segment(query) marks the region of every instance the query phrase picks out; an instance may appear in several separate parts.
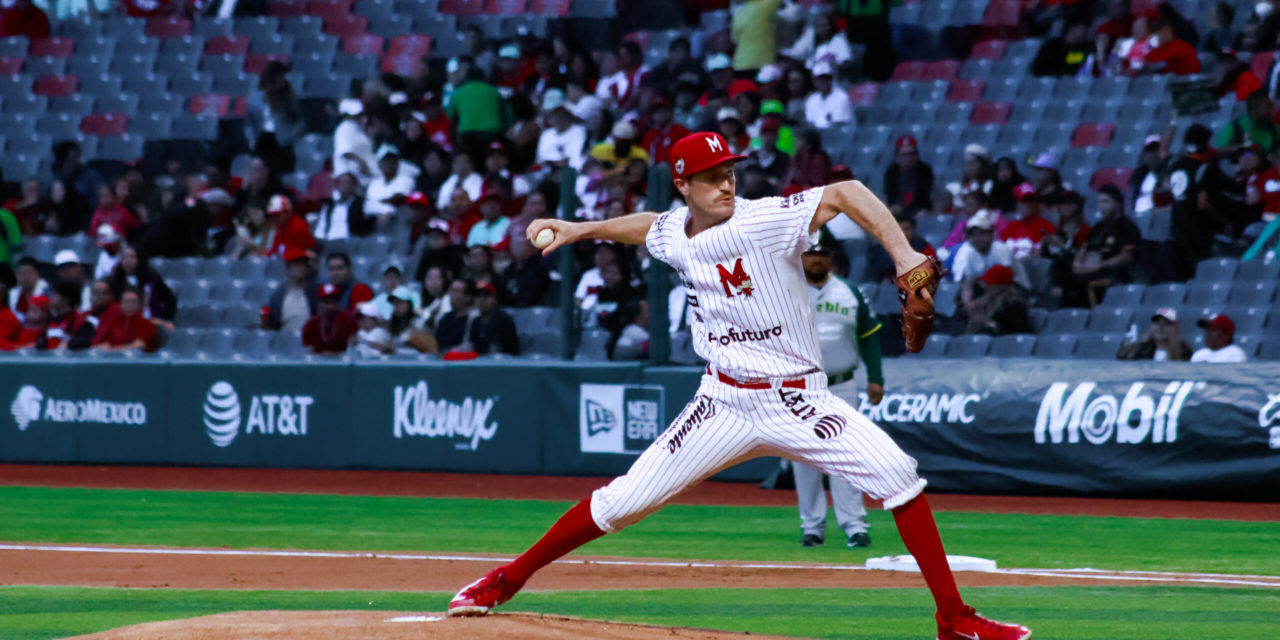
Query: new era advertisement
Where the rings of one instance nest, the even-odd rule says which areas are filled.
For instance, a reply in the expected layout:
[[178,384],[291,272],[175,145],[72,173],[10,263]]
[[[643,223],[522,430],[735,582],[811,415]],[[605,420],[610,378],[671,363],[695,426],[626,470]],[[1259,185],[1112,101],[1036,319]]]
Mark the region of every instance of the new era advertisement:
[[585,453],[634,454],[642,453],[665,427],[664,387],[651,385],[602,384],[582,384],[580,388],[579,424],[580,450]]

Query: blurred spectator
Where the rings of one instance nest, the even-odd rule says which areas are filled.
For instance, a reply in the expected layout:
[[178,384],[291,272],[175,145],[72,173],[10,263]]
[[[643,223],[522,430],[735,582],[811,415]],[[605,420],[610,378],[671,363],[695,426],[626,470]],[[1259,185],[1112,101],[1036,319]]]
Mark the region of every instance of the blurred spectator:
[[[1167,73],[1181,75],[1197,74],[1202,70],[1194,42],[1190,42],[1184,37],[1195,37],[1194,29],[1172,10],[1169,3],[1161,3],[1159,10],[1162,16],[1158,22],[1150,41],[1151,50],[1146,53],[1143,63],[1143,71],[1154,73]],[[1185,26],[1191,32],[1179,34],[1176,26]]]
[[503,306],[521,308],[542,304],[551,284],[549,272],[538,249],[533,248],[522,234],[510,236],[512,261],[496,276],[494,283],[499,295],[499,301]]
[[93,274],[95,280],[107,278],[120,259],[120,255],[123,239],[119,232],[110,224],[103,224],[98,229],[96,245],[101,249]]
[[507,148],[503,143],[495,141],[491,144],[485,157],[485,167],[486,173],[483,179],[487,182],[495,182],[505,181],[510,183],[512,195],[517,196],[525,196],[532,190],[531,186],[524,176],[514,174],[510,168],[510,155]]
[[[872,243],[868,257],[869,269],[875,276],[876,281],[894,280],[898,276],[893,259],[879,243]],[[916,234],[917,224],[915,217],[898,217],[898,223],[908,241],[911,248],[927,256],[937,256],[936,252],[924,237]],[[856,279],[861,274],[849,274]]]
[[476,352],[471,329],[472,320],[478,313],[473,307],[477,293],[476,281],[466,278],[459,278],[451,283],[448,292],[450,300],[450,310],[441,317],[437,324],[435,335],[439,350],[443,352],[451,351]]
[[266,210],[269,219],[275,220],[275,232],[270,251],[271,256],[282,257],[289,248],[300,249],[306,252],[314,252],[317,247],[316,240],[305,220],[296,213],[292,203],[286,195],[276,195],[271,197]]
[[1026,181],[1025,177],[1018,171],[1017,164],[1011,157],[1003,156],[996,161],[994,171],[994,177],[989,195],[989,206],[996,211],[1005,212],[1014,212],[1017,207],[1017,201],[1013,192],[1014,188]]
[[[1069,185],[1065,184],[1059,171],[1059,161],[1055,152],[1052,150],[1040,153],[1030,165],[1035,171],[1035,182],[1033,186],[1040,201],[1047,206],[1056,206],[1065,191],[1069,190]],[[1022,185],[1016,185],[1014,191],[1015,202],[1021,202],[1017,191]]]
[[1063,35],[1049,38],[1044,41],[1031,64],[1031,73],[1037,76],[1066,76],[1075,75],[1086,63],[1090,55],[1096,53],[1097,47],[1089,32],[1090,24],[1087,18],[1079,18],[1068,21]]
[[[776,147],[790,157],[796,151],[796,140],[793,128],[787,124],[785,108],[781,101],[774,99],[770,99],[762,102],[760,109],[761,118],[759,126],[761,135],[766,125],[776,129],[777,137]],[[760,133],[751,140],[751,149],[759,149],[764,145]]]
[[366,216],[377,217],[378,224],[383,224],[407,201],[407,196],[415,191],[415,180],[421,170],[401,160],[398,149],[385,144],[378,150],[377,161],[378,168],[365,193],[364,212]]
[[600,272],[603,283],[597,292],[595,304],[585,308],[586,326],[597,325],[610,330],[616,336],[625,322],[617,314],[618,310],[637,301],[642,297],[639,290],[632,286],[625,262],[617,261],[604,266]]
[[520,351],[519,340],[514,322],[510,315],[499,309],[498,297],[495,287],[490,282],[477,285],[475,298],[477,313],[471,323],[470,336],[477,353],[482,354],[504,353],[516,356]]
[[358,330],[351,347],[357,357],[366,358],[395,354],[395,349],[390,331],[386,328],[377,304],[369,301],[358,306]]
[[1259,0],[1253,4],[1253,10],[1241,31],[1238,41],[1240,49],[1248,51],[1261,52],[1272,49],[1280,31],[1280,12],[1276,11],[1276,0]]
[[1042,238],[1040,250],[1041,255],[1057,260],[1063,257],[1069,266],[1077,251],[1085,245],[1091,232],[1091,227],[1084,219],[1083,211],[1084,199],[1078,192],[1069,191],[1064,194],[1056,209],[1058,222],[1055,230]]
[[792,46],[784,51],[783,55],[802,62],[806,68],[812,69],[817,62],[824,61],[837,68],[849,62],[852,58],[852,51],[848,40],[844,34],[838,31],[831,15],[819,14],[814,17],[811,25],[806,28]]
[[780,192],[786,185],[790,169],[790,156],[778,149],[780,127],[775,119],[769,118],[761,125],[760,134],[761,147],[749,152],[750,163],[762,171],[767,181],[776,192]]
[[1215,97],[1220,99],[1229,95],[1233,95],[1236,101],[1244,101],[1256,91],[1263,89],[1262,82],[1252,72],[1249,64],[1237,57],[1233,51],[1221,51],[1217,53],[1219,65],[1217,86],[1215,90]]
[[365,284],[355,281],[354,277],[351,272],[351,260],[347,254],[338,252],[328,254],[325,261],[328,283],[334,285],[338,295],[341,308],[345,310],[354,310],[360,303],[374,299],[374,295],[372,290]]
[[419,328],[434,333],[441,318],[452,310],[450,288],[452,283],[450,273],[440,266],[433,266],[427,270],[423,279],[422,296],[424,305],[419,315],[421,319]]
[[670,151],[675,142],[689,134],[689,130],[675,122],[673,106],[670,100],[659,96],[650,106],[649,117],[649,128],[639,145],[646,153],[654,164],[670,163]]
[[648,360],[650,335],[648,329],[650,315],[648,303],[644,300],[639,300],[632,304],[619,310],[620,320],[625,323],[620,331],[612,341],[612,345],[609,351],[611,360],[620,361]]
[[1235,329],[1234,322],[1227,316],[1221,313],[1197,320],[1197,326],[1204,331],[1204,347],[1196,351],[1191,357],[1191,362],[1226,363],[1239,363],[1248,361],[1247,353],[1237,345],[1233,344]]
[[1262,174],[1270,169],[1268,160],[1257,145],[1251,145],[1242,148],[1237,155],[1237,169],[1233,176],[1229,176],[1220,199],[1223,205],[1221,212],[1224,234],[1237,239],[1249,225],[1260,220],[1262,211],[1261,194],[1259,178]]
[[36,347],[47,326],[49,311],[49,299],[44,296],[37,296],[31,299],[27,312],[21,321],[16,330],[11,332],[13,336],[11,340],[0,340],[0,350],[9,351],[32,348]]
[[640,89],[649,70],[644,63],[644,54],[639,44],[632,41],[624,41],[619,45],[618,58],[621,73],[625,74],[625,80],[626,90],[618,96],[616,104],[619,112],[626,112],[634,110],[641,93]]
[[485,81],[479,68],[467,68],[464,81],[449,96],[446,107],[446,115],[454,125],[459,150],[472,158],[473,162],[479,162],[490,144],[499,138],[513,119],[510,106],[493,85]]
[[1174,278],[1183,282],[1192,277],[1197,263],[1211,254],[1213,238],[1219,223],[1215,209],[1214,196],[1222,192],[1226,177],[1221,170],[1217,156],[1209,146],[1210,131],[1202,125],[1192,124],[1184,134],[1184,154],[1171,163],[1167,179],[1173,200],[1171,212],[1174,246]]
[[1122,360],[1187,361],[1192,357],[1192,349],[1182,337],[1179,328],[1177,310],[1170,308],[1159,308],[1151,318],[1151,325],[1139,341],[1136,337],[1136,325],[1132,326],[1130,337],[1119,347],[1116,358]]
[[23,319],[32,299],[39,296],[45,295],[49,288],[49,284],[41,278],[38,269],[39,262],[31,256],[24,256],[18,260],[15,275],[16,285],[10,288],[9,283],[0,278],[0,284],[4,284],[7,291],[5,306],[19,321]]
[[298,101],[291,84],[286,75],[290,69],[286,64],[272,59],[261,73],[256,87],[247,97],[245,122],[247,139],[252,143],[253,154],[267,159],[270,167],[276,174],[288,174],[294,172],[296,161],[293,147],[305,132],[305,124]]
[[1096,33],[1105,36],[1110,45],[1132,35],[1135,17],[1131,11],[1130,0],[1109,0],[1107,12],[1107,19],[1097,28]]
[[1246,185],[1246,203],[1259,212],[1261,221],[1269,223],[1280,215],[1280,148],[1271,154],[1270,160],[1262,171],[1251,174]]
[[609,167],[619,167],[628,159],[638,159],[648,162],[649,156],[638,142],[636,129],[635,125],[628,121],[619,121],[612,128],[610,138],[593,146],[590,152],[590,157],[604,163]]
[[893,31],[889,21],[889,14],[892,3],[887,1],[873,1],[869,2],[840,0],[836,5],[837,15],[842,15],[846,21],[846,32],[851,43],[858,43],[866,45],[866,50],[863,56],[863,71],[878,83],[887,81],[897,63],[897,55],[894,48]]
[[49,37],[50,33],[50,25],[48,17],[43,10],[34,6],[32,0],[4,0],[0,5],[0,38],[19,37],[24,37],[30,40]]
[[706,60],[706,68],[709,78],[709,88],[698,98],[698,104],[708,108],[707,113],[714,113],[721,105],[714,105],[714,111],[711,107],[712,95],[722,94],[727,98],[729,89],[735,78],[729,56],[722,53],[711,53]]
[[137,249],[130,245],[124,245],[120,248],[118,262],[106,277],[113,294],[118,299],[123,300],[125,288],[132,287],[138,289],[141,297],[143,317],[150,319],[155,324],[170,330],[174,328],[172,322],[177,310],[177,298],[160,274],[151,269],[148,261],[140,256]]
[[425,326],[425,318],[419,314],[415,305],[417,294],[404,285],[394,290],[389,298],[391,312],[387,322],[387,327],[397,351],[410,349],[415,352],[434,354],[438,353],[438,346],[430,329]]
[[472,226],[468,235],[466,245],[471,246],[481,245],[493,248],[507,248],[507,230],[511,219],[502,215],[503,203],[496,188],[487,186],[477,204],[482,219]]
[[24,241],[17,219],[7,208],[0,208],[0,281],[11,286],[14,282],[13,257],[22,248]]
[[582,273],[575,289],[575,301],[579,309],[585,311],[595,306],[599,293],[605,284],[602,273],[604,267],[618,262],[618,254],[613,244],[603,243],[596,244],[593,255],[593,267]]
[[318,286],[316,291],[317,311],[305,324],[302,330],[302,343],[312,354],[327,355],[335,355],[345,353],[359,329],[356,320],[349,311],[340,288],[332,283],[325,283]]
[[746,132],[742,119],[738,111],[733,107],[723,107],[718,110],[717,117],[717,130],[725,139],[732,154],[742,154],[746,153],[750,144],[750,137]]
[[542,101],[543,116],[549,126],[544,127],[539,139],[536,159],[537,163],[555,168],[566,166],[577,169],[581,167],[584,159],[587,134],[586,127],[575,122],[574,117],[566,106],[564,93],[558,89],[549,89],[544,94]]
[[994,172],[989,157],[989,153],[986,147],[977,143],[969,143],[963,149],[963,165],[960,180],[947,183],[946,188],[951,195],[953,208],[962,208],[964,194],[975,191],[980,192],[985,196],[989,196],[994,185]]
[[[675,94],[675,103],[673,113],[674,120],[680,125],[691,131],[698,129],[705,116],[705,110],[703,106],[698,104],[698,92],[697,85],[682,81],[677,86]],[[803,95],[797,99],[799,113],[803,116]]]
[[929,165],[920,160],[916,138],[908,135],[896,139],[894,160],[884,172],[884,191],[886,204],[898,215],[914,216],[918,211],[927,210],[932,207],[932,195],[934,184],[934,173]]
[[8,351],[10,346],[21,331],[22,319],[15,314],[10,303],[12,290],[4,283],[0,281],[0,351]]
[[965,309],[967,316],[965,334],[1003,335],[1032,332],[1028,312],[1028,304],[1019,287],[1015,285],[1013,271],[1008,265],[992,265],[980,278],[983,290],[982,294],[966,304]]
[[1280,128],[1273,119],[1275,108],[1273,103],[1264,90],[1258,90],[1247,97],[1246,104],[1246,113],[1230,122],[1219,131],[1214,139],[1213,146],[1222,152],[1232,154],[1240,148],[1249,144],[1258,145],[1268,156],[1280,146]]
[[492,260],[492,250],[486,245],[473,245],[467,249],[463,268],[461,272],[463,276],[477,283],[486,282],[493,282],[496,278]]
[[376,161],[372,139],[365,131],[363,124],[366,120],[363,103],[359,99],[345,98],[339,102],[339,113],[342,118],[333,135],[334,150],[333,165],[333,172],[335,176],[349,173],[356,177],[360,182],[365,183],[372,179]]
[[1024,183],[1015,188],[1015,195],[1018,200],[1018,218],[1007,225],[999,234],[1001,242],[1010,248],[1015,258],[1019,259],[1039,254],[1041,244],[1045,237],[1055,232],[1056,228],[1053,224],[1041,216],[1041,204],[1040,197],[1029,183]]
[[49,291],[50,317],[42,339],[36,347],[43,350],[64,350],[79,351],[89,348],[96,334],[96,327],[89,319],[87,314],[77,310],[81,304],[81,289],[73,283],[60,282]]
[[678,92],[678,86],[681,82],[696,85],[705,84],[704,73],[699,65],[692,59],[689,39],[682,36],[672,40],[669,45],[666,59],[659,65],[653,68],[645,75],[642,86],[652,87],[659,96],[675,96]]
[[1148,212],[1156,207],[1156,199],[1160,181],[1159,177],[1167,155],[1162,137],[1157,134],[1151,134],[1146,137],[1139,155],[1138,164],[1130,179],[1130,190],[1135,194],[1134,211],[1140,214]]
[[775,26],[775,16],[782,0],[747,0],[736,6],[732,13],[731,34],[735,45],[733,65],[734,70],[740,72],[755,72],[765,65],[772,64],[776,57]]
[[89,235],[96,240],[97,236],[103,225],[111,225],[120,235],[127,236],[140,227],[142,222],[130,211],[117,201],[115,191],[107,185],[103,184],[98,186],[98,205],[90,222],[90,228]]
[[254,255],[269,255],[275,238],[276,229],[274,220],[268,218],[266,212],[267,203],[258,201],[247,203],[243,211],[234,221],[235,235],[230,241],[232,246],[230,250],[231,255],[239,259]]
[[1220,1],[1212,4],[1208,7],[1206,24],[1208,28],[1205,36],[1200,43],[1201,50],[1205,51],[1216,52],[1232,48],[1236,46],[1237,35],[1232,27],[1235,17],[1235,10],[1230,2]]
[[[1001,265],[1017,268],[1012,253],[1008,246],[994,241],[995,235],[993,222],[986,216],[976,214],[966,222],[966,240],[955,253],[951,269],[953,279],[961,285],[962,300],[966,305],[976,299],[975,284],[992,266]],[[1015,279],[1021,284],[1025,283],[1025,277],[1019,278],[1015,271]]]
[[371,300],[378,308],[381,318],[390,319],[393,309],[391,297],[396,296],[402,297],[411,302],[414,309],[422,307],[420,295],[406,287],[402,271],[398,263],[392,262],[385,267],[381,279],[382,290]]
[[158,346],[158,337],[155,325],[142,315],[142,293],[137,287],[128,286],[123,289],[118,307],[119,313],[108,313],[99,319],[96,334],[91,343],[94,348],[105,351],[129,351],[133,350],[154,351]]
[[466,248],[450,242],[446,223],[439,220],[433,220],[430,227],[424,230],[425,241],[414,278],[420,281],[431,267],[440,267],[451,273],[457,273],[461,271],[464,265]]
[[803,190],[818,186],[826,185],[831,172],[831,163],[830,156],[822,149],[820,132],[810,129],[804,129],[799,136],[796,153],[791,162],[792,169],[791,178],[792,186]]
[[468,63],[458,65],[457,73],[461,74],[455,85],[460,86],[465,83],[469,66],[477,67],[484,76],[490,76],[493,72],[497,57],[483,30],[476,24],[465,25],[463,35],[465,48],[468,54]]
[[509,97],[516,91],[523,89],[525,84],[533,75],[532,58],[527,59],[523,57],[520,45],[513,42],[502,45],[498,50],[497,67],[492,75],[495,85],[504,96]]
[[[81,289],[81,303],[80,310],[88,313],[88,320],[97,327],[104,317],[119,313],[119,306],[108,282],[104,281],[94,281],[89,287]],[[68,281],[59,279],[59,283]],[[88,296],[84,295],[87,290]]]
[[805,119],[811,126],[821,129],[837,124],[849,122],[853,119],[852,104],[847,92],[835,85],[833,78],[833,69],[830,63],[824,61],[816,63],[813,68],[814,91],[806,98],[804,107]]
[[[82,149],[77,141],[70,140],[57,143],[54,147],[54,161],[52,167],[53,177],[70,190],[74,190],[80,197],[86,201],[91,211],[98,206],[99,186],[105,182],[98,173],[83,163],[82,156]],[[83,227],[73,228],[61,227],[60,233],[64,235],[83,230]]]
[[268,302],[266,328],[299,334],[304,326],[317,309],[316,286],[310,259],[305,252],[295,248],[288,248],[284,255],[287,279],[273,291]]
[[47,222],[53,214],[53,202],[42,193],[42,186],[40,181],[36,179],[30,179],[22,183],[20,198],[11,198],[3,203],[3,209],[9,210],[17,221],[19,230],[23,236],[32,236],[44,233]]
[[80,259],[74,250],[64,249],[55,254],[54,261],[57,280],[73,282],[82,288],[83,293],[82,298],[83,302],[81,310],[88,310],[91,298],[90,285],[85,282],[83,267]]
[[454,156],[452,162],[452,172],[441,186],[437,200],[437,208],[442,211],[450,208],[454,198],[455,191],[461,189],[466,193],[470,202],[478,201],[482,193],[484,182],[483,176],[474,171],[474,164],[469,155],[459,153]]

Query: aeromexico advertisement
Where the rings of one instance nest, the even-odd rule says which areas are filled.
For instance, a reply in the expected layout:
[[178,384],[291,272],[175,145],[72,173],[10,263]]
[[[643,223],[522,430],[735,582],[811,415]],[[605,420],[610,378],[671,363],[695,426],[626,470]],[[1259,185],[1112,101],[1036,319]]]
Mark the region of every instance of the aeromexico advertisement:
[[[573,363],[430,365],[343,363],[271,364],[195,361],[120,362],[6,359],[0,371],[0,461],[335,468],[378,468],[527,474],[610,475],[622,473],[694,396],[702,371],[693,368]],[[885,360],[886,395],[878,406],[861,399],[859,408],[919,461],[921,472],[935,490],[977,493],[1026,493],[1280,500],[1280,364],[1109,363],[1036,360],[931,361],[904,357]],[[756,481],[772,468],[768,460],[737,467],[719,477]]]

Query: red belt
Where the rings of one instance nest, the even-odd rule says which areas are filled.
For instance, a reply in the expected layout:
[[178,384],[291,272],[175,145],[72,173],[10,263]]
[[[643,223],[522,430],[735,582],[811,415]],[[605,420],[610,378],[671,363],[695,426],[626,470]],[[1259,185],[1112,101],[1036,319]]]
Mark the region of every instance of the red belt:
[[[767,382],[741,382],[717,370],[716,374],[720,382],[733,387],[742,389],[755,390],[770,389],[773,385]],[[802,389],[807,388],[804,378],[799,379],[787,380],[780,383],[780,387]],[[707,371],[711,373],[709,365]]]

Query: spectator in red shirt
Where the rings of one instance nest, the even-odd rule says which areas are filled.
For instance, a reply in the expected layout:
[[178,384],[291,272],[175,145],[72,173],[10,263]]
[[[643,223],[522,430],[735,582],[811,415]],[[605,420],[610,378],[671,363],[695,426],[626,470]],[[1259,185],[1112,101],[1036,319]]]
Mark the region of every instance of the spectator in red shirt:
[[1280,165],[1280,148],[1272,152],[1270,165],[1265,170],[1251,174],[1246,184],[1246,204],[1261,208],[1261,221],[1269,223],[1280,215]]
[[18,318],[8,304],[9,290],[4,282],[0,280],[0,351],[10,350],[6,347],[16,339],[21,330],[22,320]]
[[91,343],[94,348],[106,351],[123,351],[140,349],[144,351],[154,351],[158,345],[156,325],[142,315],[142,293],[137,287],[129,286],[123,290],[117,313],[107,312],[100,318],[96,334]]
[[96,335],[96,327],[87,314],[76,310],[80,307],[81,288],[74,283],[66,282],[59,282],[51,289],[49,297],[50,315],[45,332],[37,347],[44,350],[81,350],[89,348]]
[[9,351],[35,347],[43,335],[47,325],[49,310],[49,299],[44,296],[37,296],[32,299],[27,312],[18,329],[16,335],[11,342],[0,342],[0,350]]
[[7,291],[3,303],[5,308],[9,308],[19,321],[23,318],[32,298],[44,294],[48,288],[49,284],[40,277],[37,260],[30,256],[25,256],[18,261],[15,271],[16,287]]
[[1254,91],[1263,88],[1261,81],[1253,74],[1248,64],[1238,58],[1233,51],[1225,50],[1218,53],[1219,67],[1219,79],[1215,94],[1219,99],[1234,93],[1236,101],[1245,101]]
[[374,299],[374,293],[368,285],[354,281],[351,271],[351,260],[347,254],[339,252],[328,254],[326,261],[326,269],[329,282],[337,288],[341,308],[353,312],[359,304]]
[[277,257],[283,257],[286,250],[290,248],[299,249],[313,256],[317,245],[310,227],[304,219],[296,214],[289,198],[283,195],[277,194],[270,198],[267,209],[268,216],[273,217],[278,221],[270,254]]
[[650,105],[650,128],[641,141],[641,146],[648,154],[652,162],[656,164],[670,162],[670,151],[675,142],[689,133],[687,129],[674,122],[674,109],[672,103],[665,98],[659,97]]
[[1135,17],[1131,11],[1130,0],[1110,0],[1108,8],[1108,19],[1100,25],[1096,31],[1097,34],[1106,36],[1109,42],[1108,47],[1122,38],[1131,36]]
[[322,355],[338,355],[346,352],[352,339],[360,329],[353,315],[342,302],[343,293],[334,283],[323,283],[317,289],[318,311],[305,324],[302,331],[302,343],[312,353]]
[[29,40],[48,37],[50,33],[50,25],[47,15],[40,9],[34,6],[31,0],[5,0],[0,6],[0,38],[19,36],[25,37]]
[[122,235],[128,236],[142,224],[135,214],[119,203],[115,192],[110,186],[103,184],[98,187],[98,206],[92,217],[89,230],[90,237],[96,240],[99,229],[105,224],[111,226]]
[[1046,236],[1055,232],[1055,226],[1041,216],[1040,198],[1033,186],[1027,182],[1015,187],[1014,192],[1018,202],[1019,218],[1009,223],[1000,234],[1000,238],[1012,251],[1015,258],[1022,258],[1038,254],[1043,240]]
[[1151,40],[1153,48],[1145,55],[1144,71],[1156,73],[1167,73],[1181,75],[1200,73],[1201,65],[1197,53],[1193,45],[1177,37],[1171,22],[1164,21],[1159,23]]

